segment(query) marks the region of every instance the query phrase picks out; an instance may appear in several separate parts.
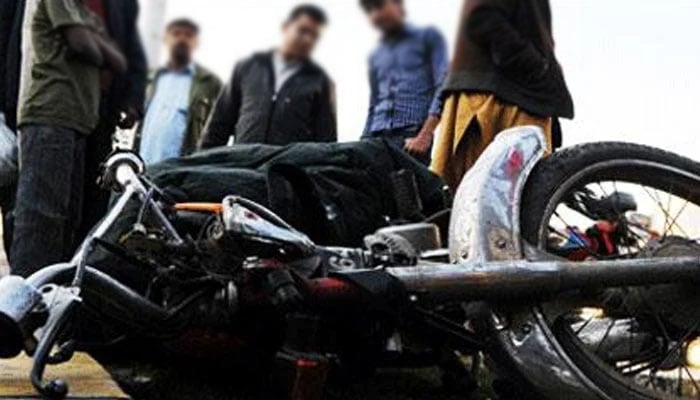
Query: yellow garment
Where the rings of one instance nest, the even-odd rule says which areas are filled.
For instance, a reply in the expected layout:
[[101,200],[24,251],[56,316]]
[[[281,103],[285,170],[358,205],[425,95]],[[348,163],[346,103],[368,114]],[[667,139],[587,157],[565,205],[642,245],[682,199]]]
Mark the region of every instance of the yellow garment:
[[552,148],[552,118],[535,116],[528,113],[517,106],[503,103],[492,94],[484,93],[457,93],[452,95],[446,100],[441,123],[441,132],[437,142],[431,168],[436,173],[441,176],[451,189],[455,191],[466,173],[474,164],[482,153],[500,132],[512,127],[528,125],[540,126],[544,130],[548,148]]

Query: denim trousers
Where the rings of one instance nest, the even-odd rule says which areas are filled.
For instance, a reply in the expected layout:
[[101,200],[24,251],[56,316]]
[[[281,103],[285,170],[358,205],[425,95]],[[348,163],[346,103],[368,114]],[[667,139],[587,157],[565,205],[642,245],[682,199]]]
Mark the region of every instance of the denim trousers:
[[[406,139],[412,138],[416,137],[422,128],[421,126],[415,125],[406,127],[384,130],[382,131],[372,132],[364,136],[363,139],[378,138],[384,138],[392,144],[402,150],[404,149]],[[425,155],[413,156],[416,160],[425,165],[429,166],[431,162],[432,147]]]
[[83,195],[86,136],[76,131],[55,126],[37,125],[27,125],[20,128],[19,141],[19,175],[15,214],[14,232],[11,253],[11,266],[13,274],[27,276],[46,266],[69,260],[75,248],[77,230],[80,223]]

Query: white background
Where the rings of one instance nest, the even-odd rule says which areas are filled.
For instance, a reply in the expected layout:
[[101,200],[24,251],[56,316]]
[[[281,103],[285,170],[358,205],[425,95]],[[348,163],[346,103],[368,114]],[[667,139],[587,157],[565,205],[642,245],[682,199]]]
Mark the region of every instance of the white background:
[[[698,159],[700,76],[700,0],[552,0],[557,51],[576,103],[577,115],[575,121],[564,123],[566,144],[604,140],[621,140],[639,142],[672,150]],[[224,80],[228,79],[234,62],[254,51],[268,49],[278,42],[281,22],[298,0],[168,0],[167,9],[158,11],[166,20],[187,15],[203,26],[202,44],[196,59],[218,73]],[[360,135],[366,112],[368,97],[366,60],[378,37],[368,24],[356,0],[312,0],[326,9],[332,21],[315,57],[334,78],[338,89],[340,135],[342,140],[354,140]],[[452,47],[462,0],[406,0],[409,19],[419,25],[434,25],[441,29]],[[144,11],[148,14],[147,2],[156,0],[141,0]]]

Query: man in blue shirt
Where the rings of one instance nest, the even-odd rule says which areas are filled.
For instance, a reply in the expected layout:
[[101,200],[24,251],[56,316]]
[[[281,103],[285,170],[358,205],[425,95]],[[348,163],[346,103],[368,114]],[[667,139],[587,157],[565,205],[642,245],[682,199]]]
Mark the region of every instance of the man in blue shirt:
[[188,154],[195,150],[203,128],[222,86],[221,81],[208,70],[192,61],[192,54],[198,45],[199,28],[193,21],[186,19],[178,19],[169,24],[166,31],[165,39],[170,55],[166,66],[156,71],[149,89],[145,118],[137,137],[136,147],[147,165]]
[[383,35],[378,47],[372,54],[369,61],[369,70],[371,90],[369,113],[362,139],[381,137],[404,149],[426,165],[430,163],[430,159],[434,132],[439,124],[441,111],[441,88],[448,69],[448,58],[446,44],[444,38],[436,28],[416,28],[405,21],[405,10],[402,0],[361,0],[361,4],[371,22]]

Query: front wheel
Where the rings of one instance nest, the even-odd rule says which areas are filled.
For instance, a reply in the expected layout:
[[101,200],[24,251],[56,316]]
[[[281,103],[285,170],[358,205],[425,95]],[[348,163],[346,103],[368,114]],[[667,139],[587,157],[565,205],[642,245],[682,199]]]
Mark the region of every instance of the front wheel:
[[[700,164],[670,153],[647,147],[623,143],[600,143],[574,147],[558,153],[541,162],[534,170],[524,194],[521,213],[523,239],[542,250],[570,260],[619,259],[700,255]],[[700,292],[692,284],[678,284],[639,288],[617,288],[563,295],[554,301],[542,304],[529,311],[560,354],[582,374],[582,382],[591,389],[591,398],[600,398],[602,393],[612,399],[700,399]]]

